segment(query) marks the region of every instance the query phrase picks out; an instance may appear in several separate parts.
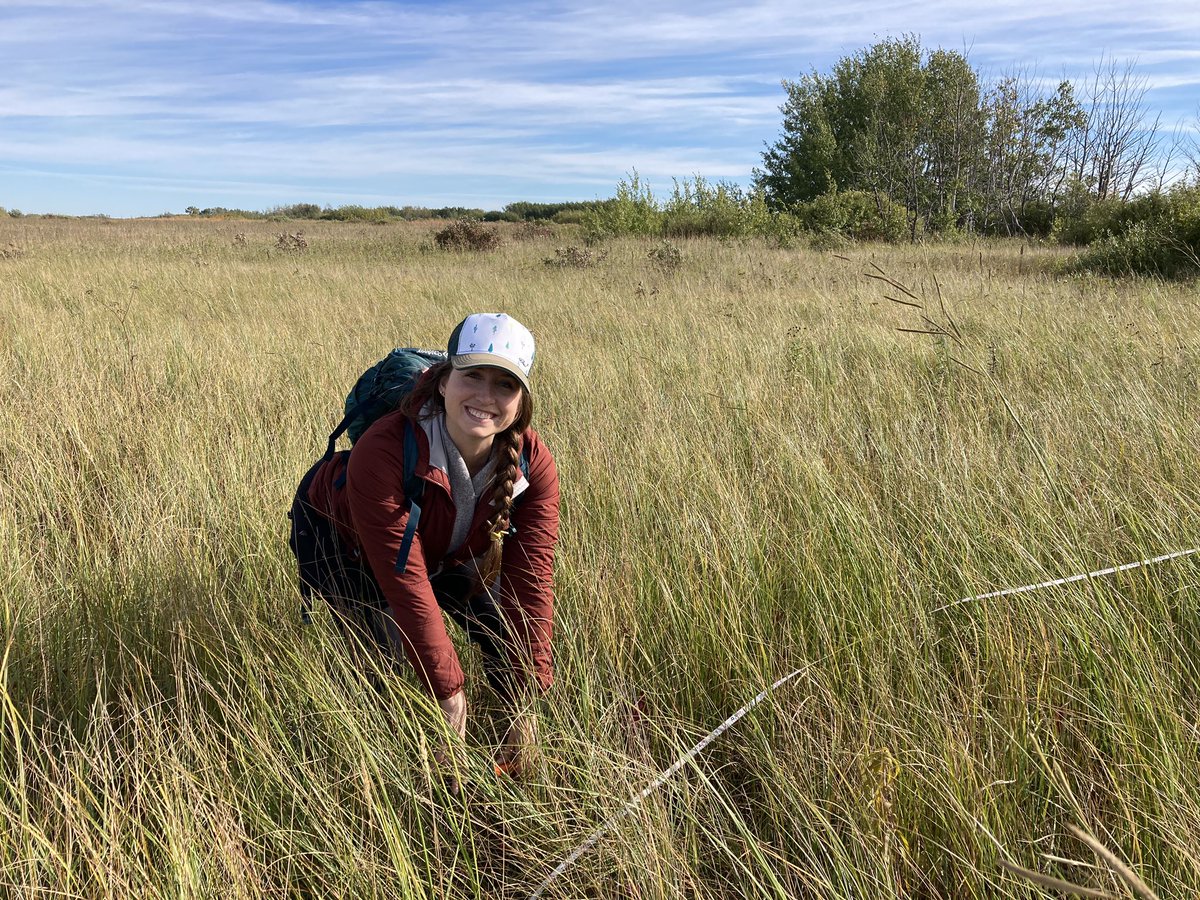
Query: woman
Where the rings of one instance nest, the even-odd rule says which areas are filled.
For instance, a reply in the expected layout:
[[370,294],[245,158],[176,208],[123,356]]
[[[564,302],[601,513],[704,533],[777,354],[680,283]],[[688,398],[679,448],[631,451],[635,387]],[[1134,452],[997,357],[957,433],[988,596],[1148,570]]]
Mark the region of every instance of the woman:
[[[534,354],[533,337],[523,325],[503,314],[468,315],[450,335],[447,360],[428,369],[399,409],[378,419],[349,451],[320,462],[303,479],[293,507],[293,546],[299,562],[302,594],[322,596],[333,606],[354,647],[375,644],[392,660],[406,655],[457,735],[465,736],[467,715],[463,673],[441,613],[446,612],[482,650],[486,677],[513,714],[498,761],[510,773],[525,767],[536,740],[536,721],[528,710],[530,695],[547,690],[552,682],[553,557],[558,535],[559,495],[555,460],[530,426],[533,409],[528,380]],[[415,442],[417,475],[422,481],[418,511],[404,491],[406,441]]]

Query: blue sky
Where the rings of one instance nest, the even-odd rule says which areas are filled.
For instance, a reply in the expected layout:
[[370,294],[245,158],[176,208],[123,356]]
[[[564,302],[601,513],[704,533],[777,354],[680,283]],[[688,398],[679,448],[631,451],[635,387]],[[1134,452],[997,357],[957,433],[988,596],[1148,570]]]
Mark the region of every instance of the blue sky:
[[498,207],[515,200],[591,199],[610,196],[617,181],[634,168],[659,192],[669,191],[672,176],[748,181],[764,146],[778,135],[781,80],[819,69],[884,37],[916,32],[926,46],[965,50],[976,69],[988,77],[1019,68],[1047,79],[1088,77],[1099,59],[1134,60],[1151,88],[1147,100],[1170,128],[1183,121],[1194,132],[1200,99],[1200,4],[1192,0],[1056,0],[926,0],[922,3],[855,0],[826,4],[752,0],[739,5],[702,0],[587,3],[240,0],[0,0],[0,207],[71,214],[151,215],[195,205],[261,209],[292,203]]

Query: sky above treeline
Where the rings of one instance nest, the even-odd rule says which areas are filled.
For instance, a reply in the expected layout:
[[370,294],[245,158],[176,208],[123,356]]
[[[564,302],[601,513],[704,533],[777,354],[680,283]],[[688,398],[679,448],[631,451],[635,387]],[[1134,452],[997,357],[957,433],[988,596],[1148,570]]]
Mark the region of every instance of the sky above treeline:
[[638,3],[470,2],[239,0],[0,0],[0,206],[27,212],[132,216],[219,206],[259,210],[296,203],[500,208],[511,201],[587,200],[611,196],[617,181],[634,169],[660,194],[669,192],[672,177],[702,176],[748,184],[763,150],[780,132],[781,81],[819,70],[884,38],[916,33],[926,47],[960,50],[986,81],[1018,69],[1049,82],[1089,79],[1101,60],[1133,61],[1167,130],[1182,126],[1195,133],[1200,112],[1200,1],[1057,0],[929,0],[919,3],[857,0],[821,5],[773,0],[723,3],[647,0]]

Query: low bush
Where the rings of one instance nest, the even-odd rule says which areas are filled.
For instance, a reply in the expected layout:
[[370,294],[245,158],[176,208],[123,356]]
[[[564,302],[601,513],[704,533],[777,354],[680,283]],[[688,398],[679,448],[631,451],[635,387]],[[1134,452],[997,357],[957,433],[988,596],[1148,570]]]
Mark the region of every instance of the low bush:
[[341,207],[326,209],[320,218],[333,221],[356,222],[379,222],[386,221],[389,217],[386,211],[382,208],[368,208],[358,205],[345,205]]
[[1103,215],[1104,229],[1079,256],[1078,265],[1082,269],[1116,276],[1145,275],[1167,278],[1193,277],[1200,274],[1200,185],[1184,185],[1165,192],[1150,194],[1117,206],[1095,204],[1103,209],[1097,212],[1093,220],[1098,222]]
[[628,178],[618,183],[615,197],[596,206],[587,212],[584,219],[585,236],[591,242],[611,237],[628,235],[657,236],[661,234],[664,216],[648,185],[643,183],[635,169]]
[[555,214],[551,219],[553,223],[561,225],[583,225],[589,214],[589,209],[566,209]]
[[816,235],[828,233],[855,240],[875,240],[896,242],[904,240],[908,233],[907,213],[904,207],[883,196],[877,197],[868,192],[854,190],[827,193],[796,207],[794,213],[804,229]]
[[761,193],[747,193],[739,185],[722,182],[711,184],[699,175],[690,180],[675,180],[673,193],[664,210],[663,234],[668,237],[712,236],[717,237],[746,237],[765,234],[771,215]]
[[1166,213],[1168,204],[1167,195],[1163,193],[1152,193],[1126,201],[1114,199],[1084,201],[1075,203],[1070,210],[1061,212],[1051,233],[1052,238],[1060,243],[1082,246],[1088,246],[1110,236],[1120,235],[1139,222],[1147,222],[1161,219]]
[[543,260],[547,266],[562,268],[592,268],[607,259],[608,252],[594,250],[584,247],[570,246],[556,248],[554,257],[548,257]]
[[651,249],[647,254],[647,258],[658,267],[666,271],[674,271],[682,264],[683,256],[681,249],[669,240],[663,240],[659,245]]
[[277,207],[267,211],[267,215],[276,215],[286,219],[318,219],[322,217],[324,211],[320,205],[315,203],[297,203],[286,206]]
[[513,240],[522,241],[533,241],[555,237],[556,230],[552,225],[541,224],[531,221],[525,221],[512,228],[508,233]]
[[287,252],[302,252],[308,249],[308,242],[303,236],[302,232],[298,231],[294,233],[284,232],[277,234],[276,249]]
[[456,219],[449,225],[434,234],[434,240],[438,248],[443,250],[464,251],[490,251],[495,249],[501,244],[501,239],[495,231],[479,222],[468,219]]

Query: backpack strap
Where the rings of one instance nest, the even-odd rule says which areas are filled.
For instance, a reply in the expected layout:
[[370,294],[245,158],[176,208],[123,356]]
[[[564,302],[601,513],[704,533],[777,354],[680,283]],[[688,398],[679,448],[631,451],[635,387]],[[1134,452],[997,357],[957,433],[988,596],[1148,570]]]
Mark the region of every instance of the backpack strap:
[[347,431],[350,426],[360,415],[364,413],[376,402],[376,398],[369,396],[347,411],[343,418],[334,430],[329,436],[326,453],[323,458],[326,462],[333,457],[338,439]]
[[[341,421],[329,437],[326,452],[322,459],[326,461],[330,460],[336,451],[336,444],[338,439],[344,434],[353,418],[352,414],[347,414]],[[356,407],[355,414],[358,412]]]
[[[425,481],[416,475],[417,454],[418,449],[412,420],[405,419],[404,456],[404,485],[405,495],[409,502],[409,517],[398,553],[394,569],[397,574],[404,574],[411,550],[411,546],[417,530],[421,513],[421,508],[418,502],[423,494]],[[527,479],[529,470],[529,460],[527,451],[523,444],[519,459],[519,465],[523,476]],[[512,536],[517,530],[511,524],[507,533]]]
[[[409,517],[399,550],[394,569],[397,574],[403,574],[406,570],[408,559],[418,526],[421,514],[420,502],[424,492],[425,482],[416,472],[419,456],[419,449],[413,421],[407,417],[404,421],[402,489],[409,504]],[[329,449],[324,460],[328,461],[334,454],[334,445],[358,411],[351,411],[330,437]],[[333,484],[334,488],[340,490],[346,485],[349,461],[347,457],[346,465]],[[348,458],[353,451],[345,451]]]
[[420,501],[424,491],[425,481],[416,474],[418,455],[418,445],[413,421],[406,418],[404,424],[404,453],[402,486],[409,503],[409,517],[396,560],[394,571],[398,574],[405,574],[412,543],[416,533],[421,513]]

